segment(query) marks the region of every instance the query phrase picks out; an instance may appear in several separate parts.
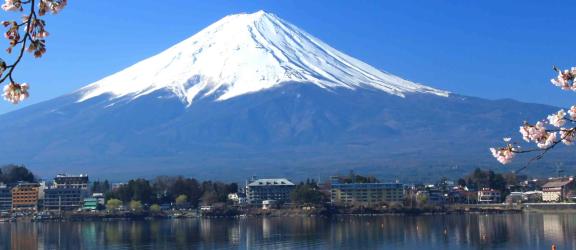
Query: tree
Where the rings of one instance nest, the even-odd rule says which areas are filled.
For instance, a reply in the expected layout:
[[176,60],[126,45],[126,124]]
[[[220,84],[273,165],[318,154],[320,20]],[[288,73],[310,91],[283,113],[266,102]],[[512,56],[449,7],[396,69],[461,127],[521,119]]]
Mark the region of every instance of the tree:
[[466,185],[466,180],[462,178],[459,178],[457,182],[458,186],[463,187],[467,186]]
[[324,195],[319,189],[318,185],[314,181],[307,180],[306,183],[301,182],[292,192],[290,196],[292,202],[296,203],[305,204],[320,204],[328,199]]
[[123,185],[119,185],[114,191],[107,194],[107,197],[110,198],[118,199],[124,202],[127,202],[131,200],[132,195],[130,190],[127,184],[121,184]]
[[495,172],[491,170],[485,171],[477,167],[472,173],[465,177],[464,183],[468,185],[469,187],[478,189],[485,188],[491,188],[503,192],[507,192],[507,184],[516,184],[514,183],[508,183],[505,178],[503,174],[499,173],[495,173]]
[[421,194],[417,194],[416,199],[419,206],[423,206],[423,205],[427,204],[428,200],[428,195],[427,195],[423,193],[419,193]]
[[189,178],[177,177],[177,178],[168,190],[171,196],[169,200],[174,200],[178,195],[183,194],[187,195],[188,199],[191,203],[192,206],[197,206],[201,196],[203,192],[201,187],[197,180]]
[[221,182],[203,181],[201,187],[202,195],[200,199],[202,203],[208,205],[219,202],[226,202],[228,194],[234,192],[238,190],[237,184],[233,183],[229,185]]
[[137,212],[143,211],[142,210],[143,207],[141,201],[136,200],[132,200],[129,205],[131,210]]
[[24,166],[14,165],[8,165],[3,167],[2,166],[2,170],[0,174],[0,182],[7,183],[16,183],[20,181],[27,182],[35,182],[36,180],[35,175]]
[[[523,149],[517,142],[513,142],[511,138],[504,138],[505,146],[494,148],[490,148],[491,153],[500,163],[505,164],[510,163],[516,154],[522,153],[539,152],[536,156],[531,159],[528,163],[540,159],[549,151],[561,143],[568,145],[573,145],[576,140],[576,105],[574,105],[566,112],[563,108],[554,114],[549,115],[546,120],[542,120],[532,124],[526,121],[521,125],[519,130],[522,135],[522,138],[525,142],[537,144],[535,148]],[[560,71],[555,65],[553,68],[558,74],[556,78],[551,79],[552,83],[563,90],[571,90],[576,91],[576,67],[573,67],[569,70]]]
[[343,183],[374,183],[379,181],[373,176],[367,176],[367,177],[355,174],[354,171],[350,171],[349,175],[347,176],[341,176],[339,177],[339,181]]
[[111,187],[111,186],[108,180],[104,180],[106,181],[94,181],[92,185],[92,193],[107,193],[110,191]]
[[177,205],[181,205],[187,202],[188,198],[186,195],[182,194],[176,197],[175,202]]
[[201,199],[203,205],[210,205],[214,203],[218,202],[218,198],[217,194],[213,191],[209,190],[211,191],[205,191],[202,196]]
[[[115,198],[127,203],[133,200],[137,200],[145,204],[157,203],[157,204],[173,202],[176,201],[177,205],[182,205],[187,202],[192,206],[196,207],[201,199],[207,204],[219,202],[226,202],[228,194],[238,190],[238,186],[235,182],[229,184],[221,182],[204,181],[200,184],[197,180],[190,178],[161,176],[154,179],[153,183],[144,179],[137,179],[129,180],[128,183],[121,185],[113,191],[106,193],[107,199]],[[94,182],[93,190],[107,189],[109,185],[108,181],[102,182]]]
[[142,179],[137,179],[135,180],[130,180],[128,184],[128,187],[131,193],[131,200],[135,200],[140,201],[145,203],[149,203],[151,201],[153,193],[152,188],[148,180]]
[[466,183],[470,185],[473,188],[479,189],[482,188],[488,188],[490,185],[489,180],[489,176],[488,172],[486,172],[479,168],[476,168],[473,172],[472,174],[468,175],[466,179],[467,179]]
[[[50,12],[53,14],[60,12],[67,4],[67,0],[6,0],[2,7],[3,10],[8,11],[23,12],[26,6],[26,13],[20,22],[13,20],[2,21],[2,25],[8,29],[5,33],[5,36],[9,41],[10,46],[5,50],[10,54],[16,48],[17,53],[16,58],[12,64],[8,65],[4,60],[0,59],[0,83],[10,81],[4,88],[4,99],[15,104],[19,103],[29,96],[28,91],[29,87],[27,83],[17,83],[13,77],[13,73],[26,51],[33,53],[34,57],[39,58],[46,52],[46,37],[49,35],[45,28],[46,24],[45,20],[38,18]],[[25,32],[21,37],[20,31]]]
[[161,208],[158,204],[155,204],[151,205],[149,209],[151,211],[149,212],[155,213],[159,213],[161,212]]
[[502,176],[504,179],[507,185],[517,185],[520,180],[523,176],[518,176],[514,173],[503,173]]
[[112,198],[114,199],[109,199],[106,204],[106,208],[109,210],[115,210],[119,208],[122,204],[122,201],[118,199],[116,199]]
[[503,174],[494,174],[493,170],[488,173],[492,174],[490,176],[489,183],[490,181],[490,188],[501,191],[502,192],[506,192],[507,188],[506,187],[506,181],[502,175]]
[[155,201],[156,202],[160,204],[172,202],[170,191],[170,190],[177,178],[176,177],[166,176],[158,176],[153,180],[152,185],[153,192],[155,197],[153,197]]
[[152,200],[154,195],[153,190],[148,180],[142,179],[134,179],[136,180],[131,180],[126,184],[121,185],[114,191],[109,193],[108,196],[111,198],[116,198],[121,200],[125,202],[128,202],[132,200],[137,200],[149,204]]

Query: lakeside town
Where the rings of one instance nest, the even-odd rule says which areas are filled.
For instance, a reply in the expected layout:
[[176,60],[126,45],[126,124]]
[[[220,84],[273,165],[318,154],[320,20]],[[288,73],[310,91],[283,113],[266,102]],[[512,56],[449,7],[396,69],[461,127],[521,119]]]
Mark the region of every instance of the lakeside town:
[[296,182],[283,177],[273,178],[249,177],[244,184],[207,181],[200,182],[191,178],[161,176],[152,180],[136,179],[123,183],[112,183],[106,180],[91,181],[87,174],[58,174],[51,180],[37,180],[30,171],[22,166],[3,167],[0,177],[0,221],[72,219],[143,218],[169,218],[211,216],[256,216],[265,215],[274,216],[356,214],[409,213],[490,212],[519,212],[525,210],[543,210],[576,209],[575,182],[573,176],[534,178],[508,173],[502,174],[487,170],[477,169],[471,173],[456,180],[443,178],[434,183],[408,184],[397,181],[383,182],[371,176],[363,176],[352,172],[344,176],[334,176],[323,182],[309,179],[301,182]]

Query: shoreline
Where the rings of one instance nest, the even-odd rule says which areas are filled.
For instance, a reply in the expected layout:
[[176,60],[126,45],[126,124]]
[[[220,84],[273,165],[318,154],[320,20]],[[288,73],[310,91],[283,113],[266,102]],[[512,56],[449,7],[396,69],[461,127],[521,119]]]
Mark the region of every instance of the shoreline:
[[442,206],[419,208],[392,208],[380,209],[337,207],[308,207],[304,209],[295,207],[272,209],[250,208],[230,208],[206,212],[202,212],[195,210],[173,210],[154,213],[150,212],[111,212],[107,211],[87,212],[65,212],[61,213],[51,212],[35,215],[16,216],[0,218],[0,222],[29,221],[102,221],[125,220],[154,220],[200,218],[247,218],[270,217],[321,217],[364,216],[413,216],[446,215],[485,214],[507,214],[530,213],[552,213],[557,214],[576,213],[576,204],[557,204],[535,203],[510,206],[503,204],[479,204]]

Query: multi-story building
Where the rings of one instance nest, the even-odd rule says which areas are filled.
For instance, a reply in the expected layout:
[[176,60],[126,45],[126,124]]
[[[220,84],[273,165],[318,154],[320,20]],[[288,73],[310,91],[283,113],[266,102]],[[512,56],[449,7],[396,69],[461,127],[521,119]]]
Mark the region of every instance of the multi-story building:
[[89,180],[88,176],[83,174],[77,175],[58,174],[54,179],[53,185],[44,190],[43,208],[47,210],[62,210],[67,211],[82,208],[84,204],[84,197],[88,195]]
[[567,178],[558,178],[552,179],[546,183],[542,187],[542,201],[547,202],[554,202],[568,200],[572,196],[574,187],[575,187],[574,181],[572,177]]
[[349,205],[359,203],[368,205],[389,202],[401,202],[404,198],[404,185],[399,183],[341,183],[339,177],[331,177],[331,202],[336,204]]
[[87,191],[88,190],[89,180],[88,175],[83,174],[77,175],[58,174],[54,179],[54,184],[56,188],[74,188],[83,190]]
[[82,193],[84,192],[78,188],[52,188],[44,190],[44,195],[43,206],[45,210],[56,210],[67,211],[74,210],[78,209],[82,207],[84,202]]
[[427,189],[428,197],[427,203],[436,205],[440,205],[445,204],[448,200],[448,193],[444,193],[443,191],[436,187],[432,187]]
[[284,178],[279,178],[277,179],[261,179],[253,180],[248,183],[246,187],[246,198],[250,204],[261,204],[265,200],[273,200],[279,203],[285,202],[289,201],[291,193],[295,187],[295,184]]
[[39,183],[17,183],[19,184],[11,189],[12,201],[12,210],[37,210],[39,198]]
[[0,211],[8,211],[12,209],[12,197],[11,190],[8,186],[4,184],[0,184]]
[[497,203],[501,201],[501,192],[490,188],[483,188],[479,190],[478,189],[478,194],[477,199],[478,203]]

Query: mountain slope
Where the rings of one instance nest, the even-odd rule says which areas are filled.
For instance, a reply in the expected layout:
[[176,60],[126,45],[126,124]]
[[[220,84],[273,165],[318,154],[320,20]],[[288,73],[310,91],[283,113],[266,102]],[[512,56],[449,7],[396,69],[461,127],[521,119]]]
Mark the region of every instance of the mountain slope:
[[339,52],[273,14],[259,12],[226,17],[186,40],[157,55],[67,95],[0,116],[0,140],[6,143],[0,150],[0,162],[27,164],[41,174],[49,175],[61,172],[84,172],[104,178],[120,179],[137,176],[147,177],[165,174],[180,174],[206,178],[241,180],[247,176],[324,177],[354,169],[389,178],[409,180],[456,175],[475,167],[498,167],[486,148],[500,142],[500,138],[517,130],[520,121],[538,119],[554,111],[555,107],[504,100],[494,101],[462,96],[411,82],[381,71]]

